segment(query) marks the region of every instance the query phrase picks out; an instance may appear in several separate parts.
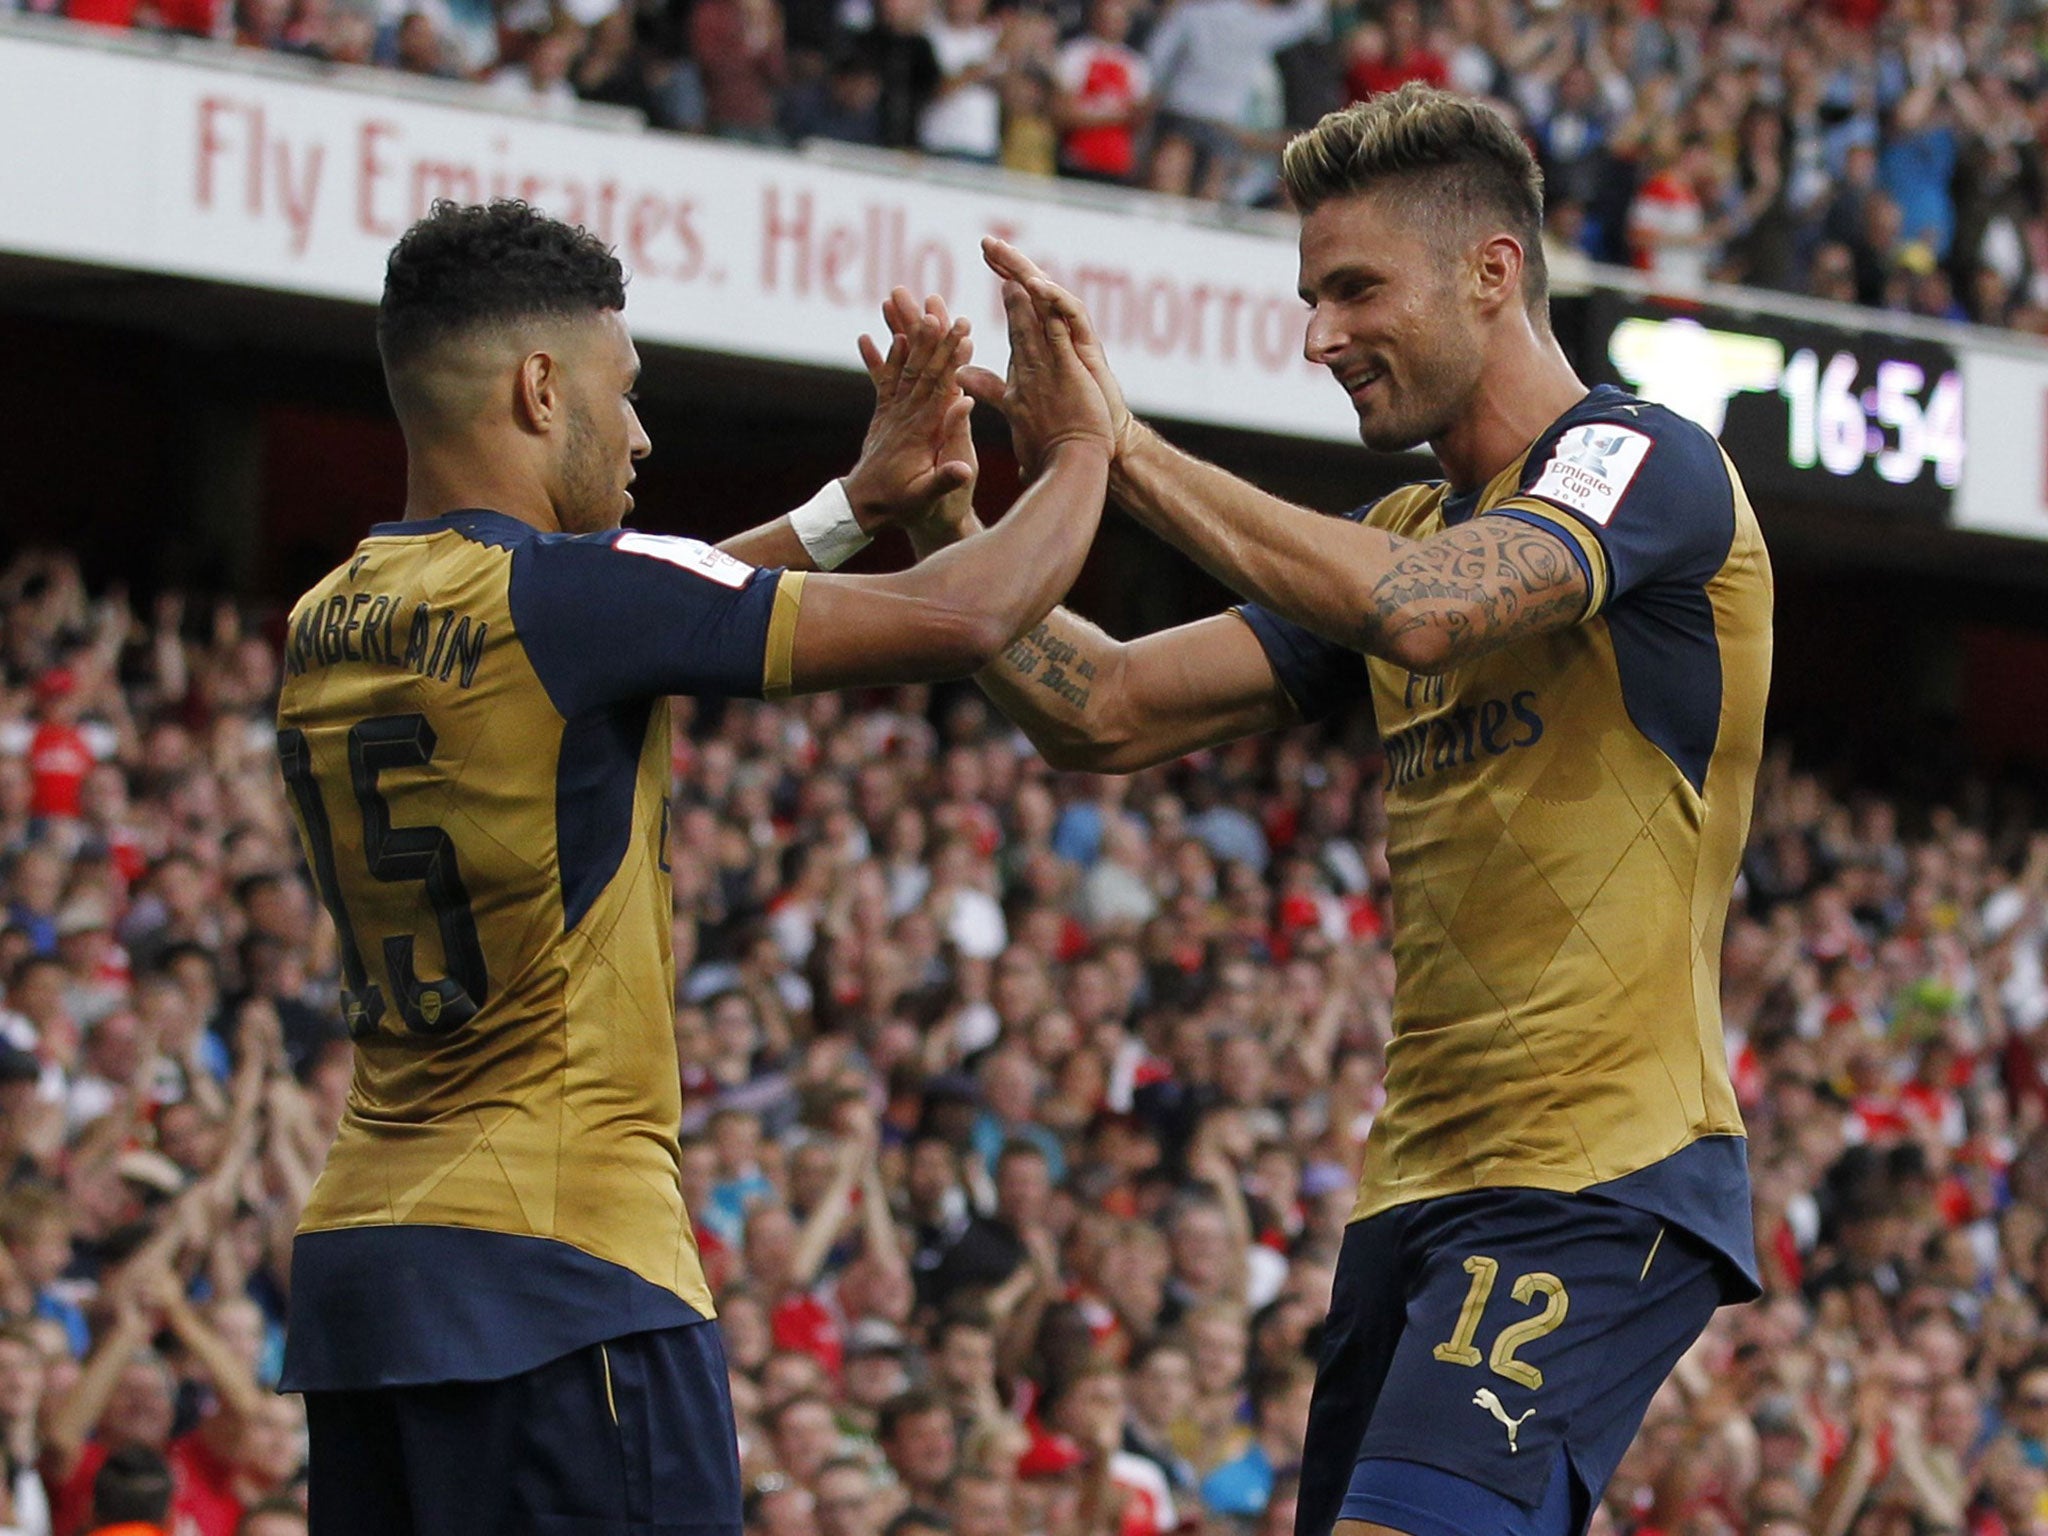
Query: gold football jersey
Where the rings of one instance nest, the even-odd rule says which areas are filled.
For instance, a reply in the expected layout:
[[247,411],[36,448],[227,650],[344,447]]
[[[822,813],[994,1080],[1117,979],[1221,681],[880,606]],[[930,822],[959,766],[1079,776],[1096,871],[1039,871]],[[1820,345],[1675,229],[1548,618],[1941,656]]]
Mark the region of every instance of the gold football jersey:
[[300,1390],[502,1378],[606,1337],[709,1318],[713,1308],[680,1190],[670,882],[665,861],[671,694],[758,696],[785,691],[801,575],[758,570],[696,541],[640,534],[544,535],[501,513],[469,511],[379,527],[293,609],[278,720],[279,757],[309,865],[338,931],[356,1066],[345,1115],[296,1241],[286,1381]]
[[1603,385],[1476,494],[1452,497],[1442,484],[1402,488],[1362,513],[1368,523],[1417,540],[1476,515],[1511,516],[1550,531],[1585,571],[1592,596],[1583,622],[1426,676],[1348,651],[1255,606],[1242,609],[1294,701],[1311,717],[1369,689],[1383,743],[1397,992],[1382,1111],[1370,1133],[1355,1220],[1400,1204],[1493,1185],[1608,1193],[1680,1221],[1749,1270],[1753,1265],[1742,1124],[1727,1070],[1718,992],[1722,930],[1749,824],[1770,664],[1772,576],[1758,525],[1733,467],[1703,428]]

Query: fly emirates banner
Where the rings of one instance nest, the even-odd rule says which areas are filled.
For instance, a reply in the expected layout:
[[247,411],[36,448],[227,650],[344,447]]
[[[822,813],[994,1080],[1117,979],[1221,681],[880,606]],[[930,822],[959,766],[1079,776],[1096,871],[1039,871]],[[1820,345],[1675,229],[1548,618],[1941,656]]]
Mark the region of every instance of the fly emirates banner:
[[877,329],[877,304],[895,284],[943,295],[975,324],[978,361],[1000,369],[1005,348],[998,286],[978,256],[984,233],[1010,238],[1089,303],[1134,406],[1159,415],[1300,437],[1355,441],[1354,417],[1334,380],[1301,358],[1306,312],[1295,293],[1295,245],[1285,233],[1227,229],[1177,220],[1133,198],[1131,211],[1099,210],[1038,196],[1018,177],[966,188],[678,136],[519,116],[234,67],[182,52],[166,56],[8,32],[0,37],[0,181],[0,251],[365,302],[377,300],[388,247],[437,198],[522,197],[612,243],[631,274],[628,318],[643,341],[801,364],[857,369],[856,336]]

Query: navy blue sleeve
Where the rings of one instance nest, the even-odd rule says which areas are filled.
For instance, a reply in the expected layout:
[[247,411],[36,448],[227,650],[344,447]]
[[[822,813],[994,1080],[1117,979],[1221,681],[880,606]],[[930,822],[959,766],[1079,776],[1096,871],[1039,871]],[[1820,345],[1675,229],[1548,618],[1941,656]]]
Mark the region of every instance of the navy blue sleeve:
[[[1233,610],[1246,622],[1265,651],[1279,683],[1306,722],[1322,719],[1347,704],[1370,696],[1370,676],[1363,656],[1255,603],[1245,603]],[[1362,522],[1371,510],[1371,503],[1343,514],[1348,521]]]
[[1266,653],[1278,681],[1304,720],[1315,721],[1330,715],[1345,704],[1369,695],[1370,679],[1363,656],[1334,643],[1257,604],[1247,602],[1234,610],[1250,627]]
[[[1596,412],[1574,413],[1537,442],[1526,459],[1517,500],[1557,510],[1593,537],[1606,560],[1608,580],[1603,608],[1644,586],[1672,582],[1695,587],[1708,581],[1726,560],[1735,532],[1733,484],[1716,441],[1701,427],[1658,406],[1607,407]],[[1501,511],[1518,515],[1512,503]]]
[[514,626],[552,702],[565,719],[625,701],[681,694],[761,697],[780,570],[756,568],[695,540],[623,530],[599,535],[545,535],[524,541],[514,554],[508,599]]

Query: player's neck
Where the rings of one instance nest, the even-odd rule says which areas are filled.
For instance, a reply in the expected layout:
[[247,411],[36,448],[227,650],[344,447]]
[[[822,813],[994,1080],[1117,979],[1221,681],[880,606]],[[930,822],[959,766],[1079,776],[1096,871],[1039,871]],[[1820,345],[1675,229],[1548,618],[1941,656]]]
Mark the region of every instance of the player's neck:
[[1507,330],[1497,339],[1469,405],[1451,431],[1431,444],[1446,472],[1454,494],[1480,489],[1523,454],[1543,431],[1588,393],[1550,332],[1519,325]]
[[529,524],[542,532],[562,531],[550,496],[518,464],[506,462],[505,456],[467,451],[428,451],[409,454],[404,518],[408,521],[433,519],[458,510],[484,508]]

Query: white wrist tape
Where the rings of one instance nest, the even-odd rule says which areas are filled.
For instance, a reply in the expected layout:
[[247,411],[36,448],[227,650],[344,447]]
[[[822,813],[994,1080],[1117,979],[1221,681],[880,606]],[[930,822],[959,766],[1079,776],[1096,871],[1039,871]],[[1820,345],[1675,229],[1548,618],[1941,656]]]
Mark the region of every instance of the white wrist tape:
[[841,482],[835,479],[829,482],[807,502],[789,514],[789,521],[801,544],[821,571],[833,571],[871,543],[871,538],[860,526]]

